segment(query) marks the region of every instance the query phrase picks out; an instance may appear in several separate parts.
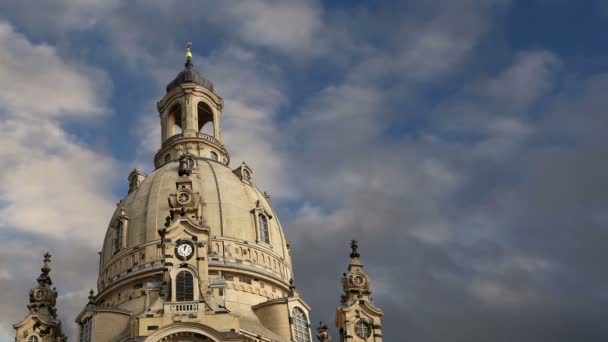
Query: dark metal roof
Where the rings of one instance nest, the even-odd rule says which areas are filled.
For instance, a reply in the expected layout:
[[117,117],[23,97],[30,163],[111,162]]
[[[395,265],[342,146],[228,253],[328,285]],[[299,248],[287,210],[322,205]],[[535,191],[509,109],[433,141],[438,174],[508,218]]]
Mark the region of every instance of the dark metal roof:
[[178,74],[175,79],[168,84],[166,88],[166,92],[169,93],[173,89],[183,83],[194,83],[207,89],[213,92],[213,83],[202,76],[199,72],[194,69],[190,59],[188,59],[185,65],[185,69]]

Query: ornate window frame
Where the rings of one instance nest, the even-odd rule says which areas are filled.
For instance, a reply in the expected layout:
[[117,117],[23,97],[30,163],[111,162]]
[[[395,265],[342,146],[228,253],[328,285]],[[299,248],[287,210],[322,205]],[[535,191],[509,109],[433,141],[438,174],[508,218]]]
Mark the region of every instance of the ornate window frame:
[[179,267],[172,269],[170,273],[171,279],[171,302],[177,302],[177,293],[176,288],[177,290],[176,283],[177,277],[180,272],[187,272],[191,274],[192,278],[193,301],[199,301],[199,278],[197,273],[190,265],[183,267]]
[[304,310],[298,306],[294,306],[290,311],[290,319],[292,334],[292,340],[296,342],[311,342],[311,337],[310,324],[308,316],[305,310]]
[[234,174],[243,182],[247,184],[252,185],[252,180],[253,170],[243,161],[241,165],[235,169],[233,171]]
[[[273,217],[262,205],[260,199],[256,203],[256,207],[250,211],[252,212],[255,225],[256,235],[256,242],[260,242],[266,244],[272,249],[272,240],[270,225],[270,221]],[[261,221],[265,219],[267,231],[266,238],[264,240],[264,234],[262,234],[262,226]]]
[[121,208],[121,212],[112,225],[112,254],[114,255],[125,249],[126,247],[127,234],[129,217],[125,214],[124,208]]

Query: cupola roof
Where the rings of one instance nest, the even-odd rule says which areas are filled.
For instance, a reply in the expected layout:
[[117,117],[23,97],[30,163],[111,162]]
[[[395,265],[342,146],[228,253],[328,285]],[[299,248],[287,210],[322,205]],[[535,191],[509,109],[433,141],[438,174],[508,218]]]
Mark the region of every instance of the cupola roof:
[[209,80],[202,76],[194,67],[192,60],[192,55],[190,51],[191,43],[188,43],[187,48],[186,58],[185,69],[178,74],[166,87],[166,92],[168,93],[172,90],[178,86],[183,83],[194,83],[207,89],[213,92],[213,83]]

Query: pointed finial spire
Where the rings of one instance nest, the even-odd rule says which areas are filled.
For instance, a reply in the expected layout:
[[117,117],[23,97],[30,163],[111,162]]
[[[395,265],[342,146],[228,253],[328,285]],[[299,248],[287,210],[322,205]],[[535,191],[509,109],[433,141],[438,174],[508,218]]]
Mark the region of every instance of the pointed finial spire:
[[49,274],[51,270],[50,265],[50,261],[51,255],[48,251],[42,256],[44,257],[43,262],[43,266],[41,269],[41,273],[37,280],[40,285],[52,285],[52,282],[49,276]]
[[44,260],[43,259],[44,264],[43,267],[41,270],[44,274],[48,274],[50,271],[50,261],[51,255],[49,252],[45,252],[44,256],[43,254]]
[[292,297],[296,294],[295,293],[296,287],[294,283],[294,279],[292,278],[290,278],[289,283],[289,296]]
[[187,58],[186,65],[185,63],[186,68],[192,68],[193,66],[192,61],[191,63],[192,57],[191,49],[192,45],[192,42],[188,42],[186,46],[186,60]]
[[353,258],[359,258],[360,254],[358,252],[358,244],[357,240],[351,240],[351,245],[350,243],[351,251],[350,257]]
[[88,298],[89,300],[88,304],[94,304],[95,295],[94,294],[94,290],[92,289],[91,288],[89,294]]

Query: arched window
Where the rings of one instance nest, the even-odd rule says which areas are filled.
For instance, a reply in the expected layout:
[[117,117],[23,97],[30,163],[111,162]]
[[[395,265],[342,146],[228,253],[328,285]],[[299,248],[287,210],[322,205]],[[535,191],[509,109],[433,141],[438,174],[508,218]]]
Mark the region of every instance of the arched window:
[[39,342],[39,340],[38,336],[32,335],[27,339],[27,342]]
[[270,243],[269,238],[268,219],[263,213],[258,214],[259,233],[260,241],[262,241],[266,243]]
[[172,155],[169,154],[165,155],[164,160],[165,163],[167,163],[171,160],[171,156]]
[[123,238],[124,230],[123,223],[122,221],[118,221],[115,228],[114,232],[113,247],[113,253],[115,254],[119,252],[123,247]]
[[216,153],[212,151],[210,153],[210,157],[211,159],[216,161],[218,160],[218,156],[217,153]]
[[82,322],[80,328],[79,342],[89,342],[91,341],[91,337],[92,323],[91,318],[88,318]]
[[249,170],[245,168],[242,169],[243,179],[249,181],[251,180],[251,174]]
[[213,112],[209,106],[204,102],[199,102],[197,106],[198,130],[199,133],[203,133],[211,136],[215,136],[213,116]]
[[180,271],[177,275],[175,282],[176,296],[176,301],[194,301],[193,283],[193,277],[191,273],[187,271]]
[[182,109],[180,104],[175,104],[170,110],[167,116],[166,123],[167,136],[166,137],[167,139],[177,134],[182,133]]
[[302,309],[295,307],[292,311],[293,320],[294,328],[295,342],[310,342],[310,335],[308,325],[308,321],[306,315]]
[[371,334],[371,329],[370,325],[366,322],[362,320],[359,320],[355,325],[355,334],[359,337],[363,339],[367,339]]

